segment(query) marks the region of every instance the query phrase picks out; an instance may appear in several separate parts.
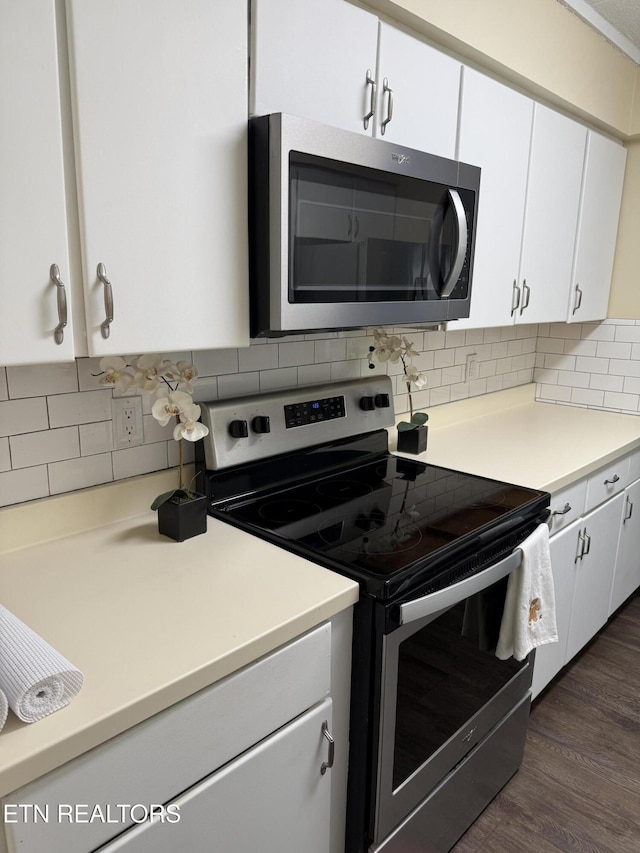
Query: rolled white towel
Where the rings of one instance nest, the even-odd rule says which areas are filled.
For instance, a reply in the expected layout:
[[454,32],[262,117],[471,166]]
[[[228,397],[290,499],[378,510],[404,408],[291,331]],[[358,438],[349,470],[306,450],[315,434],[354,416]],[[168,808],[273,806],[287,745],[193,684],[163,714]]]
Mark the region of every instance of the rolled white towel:
[[0,689],[5,693],[10,708],[23,722],[35,722],[67,705],[80,692],[84,679],[83,674],[43,639],[8,610],[0,604]]
[[1,731],[6,721],[9,707],[7,697],[1,689],[0,692],[0,731]]

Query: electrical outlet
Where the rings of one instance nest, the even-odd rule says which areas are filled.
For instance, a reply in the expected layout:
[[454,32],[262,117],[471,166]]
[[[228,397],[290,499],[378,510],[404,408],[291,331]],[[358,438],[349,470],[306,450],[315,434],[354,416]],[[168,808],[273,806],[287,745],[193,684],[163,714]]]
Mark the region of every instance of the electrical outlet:
[[143,444],[143,428],[142,399],[139,395],[132,397],[117,397],[112,399],[112,414],[114,449],[120,449]]
[[466,358],[465,373],[465,381],[470,381],[478,378],[478,368],[477,353],[469,353]]

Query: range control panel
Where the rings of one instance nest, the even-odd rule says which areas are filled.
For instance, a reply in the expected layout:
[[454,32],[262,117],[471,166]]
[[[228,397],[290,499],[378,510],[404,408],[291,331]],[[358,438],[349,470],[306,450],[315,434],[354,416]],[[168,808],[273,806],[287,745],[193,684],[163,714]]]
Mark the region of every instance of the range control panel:
[[202,420],[209,428],[209,434],[204,440],[206,468],[213,470],[239,465],[334,440],[377,430],[394,424],[392,385],[388,376],[347,380],[327,385],[311,386],[206,403],[201,403]]
[[287,429],[311,424],[326,420],[346,417],[344,396],[340,395],[332,397],[307,401],[300,403],[289,404],[284,406],[285,425]]

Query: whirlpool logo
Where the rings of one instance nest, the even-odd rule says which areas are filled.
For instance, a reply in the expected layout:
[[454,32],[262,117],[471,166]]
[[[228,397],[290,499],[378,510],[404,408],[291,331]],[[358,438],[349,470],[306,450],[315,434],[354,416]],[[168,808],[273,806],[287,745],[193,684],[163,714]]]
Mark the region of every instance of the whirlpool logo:
[[409,164],[410,162],[410,157],[407,155],[393,152],[391,155],[391,158],[400,165]]

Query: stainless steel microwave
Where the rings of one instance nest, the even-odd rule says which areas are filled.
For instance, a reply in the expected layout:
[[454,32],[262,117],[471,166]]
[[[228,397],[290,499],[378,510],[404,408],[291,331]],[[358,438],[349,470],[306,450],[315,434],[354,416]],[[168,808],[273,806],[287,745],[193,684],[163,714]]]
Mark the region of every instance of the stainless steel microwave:
[[281,113],[252,118],[249,123],[251,337],[376,326],[429,324],[469,316],[480,168]]

